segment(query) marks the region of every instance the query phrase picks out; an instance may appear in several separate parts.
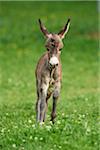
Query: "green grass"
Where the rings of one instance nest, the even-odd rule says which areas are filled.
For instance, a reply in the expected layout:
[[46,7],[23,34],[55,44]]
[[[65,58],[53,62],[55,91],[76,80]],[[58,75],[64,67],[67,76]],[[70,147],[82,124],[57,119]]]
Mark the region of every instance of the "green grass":
[[[12,149],[20,150],[69,150],[99,150],[99,128],[98,121],[99,109],[98,104],[99,90],[97,90],[98,86],[98,39],[98,23],[97,2],[0,2],[0,150],[14,150]],[[64,47],[61,55],[63,71],[63,77],[61,95],[58,102],[57,109],[57,117],[54,126],[50,122],[50,114],[52,106],[52,98],[49,102],[49,105],[46,122],[42,127],[36,125],[35,118],[36,87],[35,86],[35,77],[34,73],[37,62],[39,58],[45,51],[44,45],[45,41],[38,25],[38,18],[41,18],[50,32],[58,32],[65,23],[70,15],[71,21],[70,31],[64,40]]]

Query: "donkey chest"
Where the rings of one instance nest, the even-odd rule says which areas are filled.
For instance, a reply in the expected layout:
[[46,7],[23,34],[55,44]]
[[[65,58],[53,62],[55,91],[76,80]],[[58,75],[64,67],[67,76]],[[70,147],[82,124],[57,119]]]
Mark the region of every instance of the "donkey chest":
[[55,87],[56,80],[54,78],[50,78],[48,90],[49,92],[53,92],[53,91]]

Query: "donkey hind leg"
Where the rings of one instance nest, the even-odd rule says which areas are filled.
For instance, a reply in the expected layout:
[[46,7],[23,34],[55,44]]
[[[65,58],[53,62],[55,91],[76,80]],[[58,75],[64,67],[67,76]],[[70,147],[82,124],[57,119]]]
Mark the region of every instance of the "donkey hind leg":
[[51,115],[51,120],[54,125],[54,120],[56,116],[56,110],[57,100],[59,96],[60,92],[60,82],[58,82],[55,87],[53,94],[53,103]]

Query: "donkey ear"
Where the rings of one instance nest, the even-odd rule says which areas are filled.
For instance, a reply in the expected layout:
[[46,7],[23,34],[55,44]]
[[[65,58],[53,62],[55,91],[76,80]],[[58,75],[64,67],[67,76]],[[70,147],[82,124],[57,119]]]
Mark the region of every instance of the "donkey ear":
[[70,24],[70,18],[69,18],[66,24],[62,30],[58,33],[59,36],[62,40],[64,38],[66,33],[68,32]]
[[49,35],[49,34],[46,28],[42,23],[40,19],[38,20],[39,22],[40,28],[43,33],[45,36],[46,37],[50,36]]

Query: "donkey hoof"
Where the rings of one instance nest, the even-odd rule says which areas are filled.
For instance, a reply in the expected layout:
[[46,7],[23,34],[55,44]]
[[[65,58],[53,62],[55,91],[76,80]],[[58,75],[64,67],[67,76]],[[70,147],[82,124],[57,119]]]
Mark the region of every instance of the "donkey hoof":
[[55,123],[54,119],[50,119],[50,123],[51,121],[53,125]]

